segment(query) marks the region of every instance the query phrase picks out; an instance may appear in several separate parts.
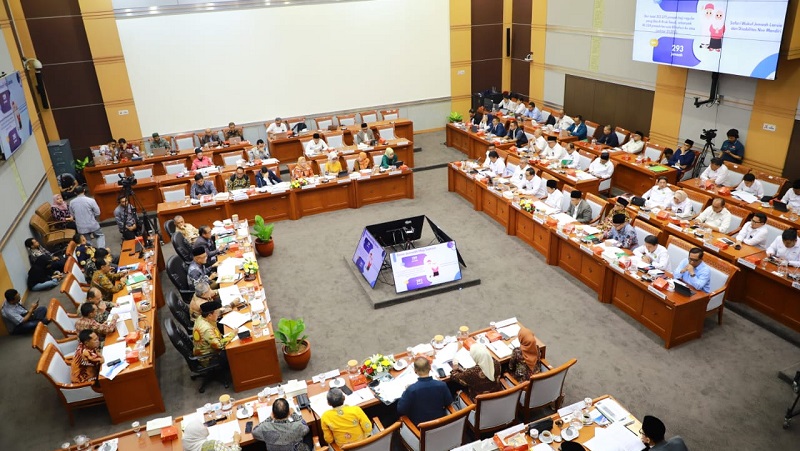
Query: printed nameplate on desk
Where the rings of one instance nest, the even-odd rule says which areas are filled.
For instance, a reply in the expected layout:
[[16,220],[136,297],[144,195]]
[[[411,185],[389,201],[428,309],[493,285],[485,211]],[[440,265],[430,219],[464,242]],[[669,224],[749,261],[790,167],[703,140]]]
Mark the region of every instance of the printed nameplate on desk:
[[589,246],[585,245],[581,244],[583,245],[580,245],[580,249],[586,253],[591,255],[593,252],[591,248]]
[[752,262],[744,258],[738,258],[737,261],[741,265],[754,270],[756,267],[755,263]]
[[371,177],[371,174],[367,175],[362,175],[360,178],[361,180],[368,179]]
[[402,171],[400,170],[394,170],[389,172],[389,175],[395,175],[402,174]]
[[771,271],[772,274],[780,278],[782,278],[785,276],[781,274],[777,271]]
[[512,202],[512,207],[518,210],[521,210],[521,206],[519,204],[513,203]]
[[304,190],[307,189],[315,188],[317,186],[313,184],[307,184],[309,185],[304,185],[300,188]]
[[350,179],[341,178],[337,180],[338,185],[339,184],[348,183],[350,182]]
[[284,190],[279,190],[273,191],[269,194],[273,195],[278,195],[283,194],[287,192],[287,190],[283,189]]
[[705,247],[715,252],[719,252],[720,251],[719,247],[711,244],[705,244]]
[[640,209],[636,215],[645,219],[650,219],[650,214],[641,210]]
[[657,296],[662,299],[666,299],[667,294],[663,292],[654,287],[655,286],[650,285],[649,287],[648,285],[648,291],[649,291]]
[[796,289],[800,290],[800,282],[792,282],[792,286],[795,290]]
[[625,271],[624,268],[620,267],[618,264],[610,263],[610,267],[614,270],[622,274],[624,274]]
[[540,224],[543,224],[544,220],[543,218],[535,216],[532,217],[534,221]]
[[558,230],[556,231],[559,236],[565,239],[567,239],[569,238],[568,235],[561,230],[560,229],[556,229]]
[[678,231],[682,231],[682,228],[675,224],[669,222],[668,227]]

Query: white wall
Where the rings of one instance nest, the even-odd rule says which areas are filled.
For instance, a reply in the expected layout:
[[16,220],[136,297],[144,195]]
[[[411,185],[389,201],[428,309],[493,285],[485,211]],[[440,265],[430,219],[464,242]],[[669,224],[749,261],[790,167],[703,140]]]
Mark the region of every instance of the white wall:
[[128,18],[119,15],[117,23],[139,118],[143,131],[167,133],[221,126],[231,121],[239,123],[261,122],[279,116],[285,117],[372,107],[450,97],[449,36],[449,3],[444,1],[414,0],[372,0],[305,6],[287,6]]

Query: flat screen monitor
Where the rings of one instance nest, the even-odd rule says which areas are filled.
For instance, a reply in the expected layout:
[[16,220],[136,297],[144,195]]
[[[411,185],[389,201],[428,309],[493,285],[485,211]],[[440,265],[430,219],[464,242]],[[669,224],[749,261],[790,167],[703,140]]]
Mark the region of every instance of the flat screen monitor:
[[764,79],[774,79],[777,66],[788,0],[711,0],[707,1],[671,0],[637,0],[633,47],[633,60]]
[[8,160],[11,156],[32,134],[32,126],[19,72],[14,72],[0,78],[0,151],[2,158]]
[[386,254],[384,250],[366,228],[363,231],[353,257],[353,262],[373,289],[381,269]]
[[424,224],[425,215],[411,217],[367,226],[367,230],[375,237],[378,243],[385,247],[399,245],[408,242],[413,242],[420,239],[422,234],[422,228]]
[[[426,216],[427,221],[432,230],[434,235],[436,239],[439,243],[443,243],[454,240],[439,227],[428,217]],[[464,261],[459,251],[457,249],[456,251],[459,263],[466,268],[467,266]]]
[[396,292],[400,293],[422,289],[445,283],[460,280],[462,276],[458,260],[456,244],[453,240],[445,243],[393,253],[390,256],[392,271],[394,279]]

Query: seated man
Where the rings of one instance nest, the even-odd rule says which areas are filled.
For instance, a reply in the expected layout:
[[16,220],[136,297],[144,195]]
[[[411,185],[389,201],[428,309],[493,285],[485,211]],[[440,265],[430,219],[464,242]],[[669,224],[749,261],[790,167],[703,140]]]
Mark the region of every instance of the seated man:
[[507,94],[503,94],[503,98],[499,104],[498,108],[500,111],[507,112],[514,111],[516,107],[516,103],[512,100],[510,94],[506,93]]
[[522,147],[527,144],[528,140],[527,136],[524,131],[520,128],[515,120],[512,120],[509,124],[509,129],[506,136],[507,139],[514,141],[517,147]]
[[613,148],[619,147],[619,140],[617,135],[611,125],[605,125],[601,137],[597,141],[598,144],[603,144]]
[[727,133],[727,139],[721,146],[720,150],[722,154],[721,158],[724,161],[728,161],[735,164],[740,164],[743,162],[744,146],[738,139],[739,137],[739,133],[737,129],[730,129]]
[[215,263],[219,257],[216,256],[223,254],[227,251],[227,245],[222,249],[217,249],[215,240],[210,226],[204,225],[199,228],[199,235],[194,244],[193,243],[193,248],[201,247],[205,250],[208,257],[209,265]]
[[102,294],[98,288],[91,286],[86,294],[86,298],[85,302],[96,306],[94,319],[99,323],[104,323],[108,320],[111,311],[114,306],[113,302],[107,302],[102,299]]
[[742,180],[735,190],[745,192],[751,194],[760,199],[764,196],[764,191],[762,183],[756,179],[755,175],[751,173],[748,173],[744,175]]
[[104,340],[105,336],[112,333],[116,330],[116,323],[118,315],[114,314],[110,315],[104,323],[101,323],[96,320],[97,308],[94,304],[86,302],[81,305],[79,310],[81,317],[75,321],[75,330],[79,332],[86,330],[96,333],[101,340]]
[[165,139],[160,137],[159,133],[154,132],[151,138],[149,148],[149,155],[152,156],[153,154],[153,149],[160,148],[164,148],[168,150],[173,149],[169,141]]
[[65,263],[65,259],[53,254],[38,242],[38,240],[34,238],[27,238],[24,243],[27,250],[30,262],[34,262],[38,258],[44,256],[50,262],[50,266],[56,271],[63,271]]
[[226,142],[233,138],[238,138],[243,141],[243,136],[241,131],[236,126],[234,122],[229,122],[228,128],[224,130],[224,135]]
[[642,422],[641,439],[646,448],[653,451],[689,451],[683,440],[680,436],[676,436],[666,441],[665,436],[666,429],[664,423],[656,417],[646,415]]
[[217,274],[214,270],[216,264],[207,267],[206,265],[208,258],[205,249],[202,247],[193,247],[192,251],[193,259],[187,270],[187,282],[191,287],[195,287],[198,282],[204,282],[210,285],[214,289],[219,288],[219,284],[216,282]]
[[674,194],[672,190],[668,186],[668,180],[666,176],[659,176],[657,179],[657,184],[641,196],[645,199],[645,207],[650,208],[666,208],[669,204]]
[[579,190],[573,190],[570,194],[570,205],[566,213],[581,223],[586,224],[590,223],[592,221],[593,217],[591,206],[586,201],[582,199],[582,192]]
[[118,197],[118,205],[114,211],[114,215],[115,221],[123,241],[135,239],[138,234],[139,236],[140,222],[135,206],[129,203],[128,198],[123,194]]
[[181,233],[190,245],[194,245],[195,240],[199,237],[199,231],[191,224],[186,222],[182,216],[179,215],[174,217],[173,221],[175,226],[175,230]]
[[46,291],[58,286],[60,281],[65,276],[53,268],[53,261],[45,256],[40,256],[35,259],[30,268],[27,275],[27,285],[29,290],[34,291]]
[[644,244],[634,249],[632,253],[644,263],[649,265],[658,270],[667,271],[670,269],[668,252],[665,247],[659,244],[656,236],[652,235],[647,235],[644,240]]
[[248,157],[250,162],[254,162],[257,160],[264,160],[272,158],[269,151],[263,139],[258,139],[255,147],[251,148],[248,152]]
[[689,255],[687,259],[683,259],[676,267],[673,276],[674,278],[687,284],[696,290],[703,291],[707,293],[711,291],[710,284],[710,267],[702,261],[704,253],[703,248],[695,247],[689,251]]
[[547,197],[547,187],[543,179],[536,174],[534,168],[529,167],[525,169],[524,179],[520,182],[515,181],[513,182],[519,189],[521,194],[527,195],[531,195],[540,199]]
[[586,125],[583,121],[581,115],[576,115],[574,118],[574,123],[566,128],[569,133],[570,131],[570,136],[574,136],[581,140],[585,140],[587,137],[587,129]]
[[767,218],[765,214],[760,212],[754,214],[751,220],[744,224],[744,225],[736,236],[735,239],[737,245],[745,244],[757,247],[761,249],[765,249],[768,230],[764,225],[766,224]]
[[505,128],[498,117],[493,117],[492,122],[490,126],[487,131],[489,134],[500,137],[505,136],[506,132]]
[[548,160],[554,160],[559,161],[564,158],[566,152],[562,146],[558,142],[557,138],[554,136],[547,136],[547,145],[544,150],[540,154],[540,158]]
[[117,150],[120,159],[124,158],[129,159],[137,158],[141,158],[141,154],[140,149],[136,146],[128,143],[124,138],[119,138]]
[[214,133],[210,128],[206,128],[203,134],[198,137],[200,142],[201,146],[216,147],[222,144],[218,133]]
[[522,96],[519,96],[517,105],[514,111],[515,116],[520,118],[524,117],[524,116],[528,109],[528,106]]
[[202,366],[208,366],[213,356],[222,354],[222,360],[225,361],[224,348],[237,334],[233,331],[223,336],[219,329],[217,324],[222,306],[220,301],[212,301],[201,304],[201,313],[200,317],[196,318],[193,327],[192,335],[193,341],[193,355],[201,358],[197,359]]
[[[332,175],[336,175],[342,171],[342,166],[337,152],[335,151],[329,153],[327,160],[325,164],[325,170],[327,174]],[[396,164],[396,157],[395,162]]]
[[304,437],[309,433],[310,429],[299,413],[290,411],[290,406],[286,398],[278,398],[273,402],[271,416],[263,420],[252,430],[252,434],[255,439],[265,443],[267,449],[278,451],[309,451],[313,448],[304,442]]
[[555,121],[554,128],[560,130],[567,130],[575,121],[571,117],[567,116],[563,110],[559,110],[555,115]]
[[212,182],[206,182],[202,173],[197,173],[194,177],[195,183],[191,187],[190,191],[190,195],[192,199],[200,199],[201,196],[208,195],[212,195],[212,196],[217,194],[216,188]]
[[79,185],[75,177],[68,173],[64,173],[58,176],[61,193],[64,200],[68,200],[73,198],[77,196],[75,190]]
[[785,229],[780,237],[776,237],[774,241],[769,246],[766,252],[767,256],[775,258],[782,262],[786,262],[789,266],[800,267],[800,245],[798,245],[797,234],[797,229]]
[[243,167],[239,166],[236,170],[234,174],[230,176],[226,184],[227,191],[231,191],[235,190],[246,189],[250,187],[250,181],[248,176],[247,176]]
[[270,186],[282,183],[282,179],[273,171],[266,166],[262,166],[260,170],[256,174],[256,186],[259,187]]
[[630,224],[624,214],[618,214],[613,215],[612,222],[612,226],[605,230],[603,234],[603,240],[612,240],[616,241],[616,246],[625,249],[635,249],[638,245],[638,238],[635,230]]
[[641,137],[643,136],[641,131],[636,131],[631,134],[631,139],[620,147],[621,150],[627,153],[632,154],[638,154],[643,150],[644,146],[644,142]]
[[88,329],[84,329],[79,332],[78,337],[79,343],[74,353],[71,363],[71,383],[78,384],[88,382],[96,382],[100,371],[100,367],[104,362],[100,348],[101,339],[96,333]]
[[725,206],[725,200],[722,198],[716,198],[712,201],[712,205],[707,208],[695,218],[696,223],[721,233],[728,233],[731,221],[731,215],[729,211]]
[[208,283],[200,281],[194,285],[195,293],[190,301],[189,310],[191,320],[193,321],[200,316],[202,311],[201,308],[202,304],[214,300],[217,295],[216,291],[212,289]]
[[783,197],[782,197],[780,201],[788,205],[786,206],[796,210],[800,210],[800,179],[793,181],[791,189],[787,190]]
[[710,166],[703,171],[699,177],[702,182],[711,181],[717,186],[726,186],[726,183],[729,170],[724,164],[722,158],[713,158],[710,163]]
[[319,133],[315,133],[312,135],[312,139],[306,142],[304,152],[306,156],[311,157],[322,154],[322,153],[326,152],[329,148],[326,142],[321,139],[321,135]]
[[21,298],[19,292],[14,289],[7,289],[4,294],[5,302],[0,310],[9,333],[16,335],[31,333],[34,331],[38,323],[50,324],[46,318],[47,314],[47,308],[39,305],[39,300],[32,301],[28,309],[24,308],[21,303]]
[[529,147],[531,151],[536,152],[542,152],[548,147],[548,143],[547,139],[543,136],[543,132],[541,128],[536,128],[533,133],[532,145]]
[[482,166],[486,168],[496,176],[502,176],[505,170],[505,164],[503,158],[501,158],[496,150],[489,150],[487,157]]
[[686,139],[684,143],[673,155],[667,162],[668,165],[676,168],[679,170],[677,180],[681,180],[684,171],[686,171],[692,164],[694,162],[695,154],[691,149],[694,142],[690,139]]
[[212,159],[204,154],[202,148],[195,148],[195,152],[196,158],[192,161],[191,170],[194,171],[204,168],[214,166]]
[[540,110],[536,106],[534,101],[529,101],[526,110],[523,114],[523,117],[529,118],[534,122],[539,123],[542,119],[542,115]]
[[669,160],[671,159],[674,154],[674,150],[671,148],[665,148],[661,157],[659,164],[664,165],[669,165]]
[[124,277],[128,274],[125,272],[120,272],[112,273],[112,265],[105,259],[105,255],[101,258],[96,256],[94,260],[96,268],[92,276],[91,285],[98,288],[102,294],[103,301],[111,302],[114,294],[125,288]]
[[360,144],[368,145],[375,140],[374,132],[368,127],[367,123],[361,123],[361,130],[356,134],[355,141],[356,146]]
[[544,203],[548,206],[555,209],[557,213],[561,212],[562,206],[563,194],[561,190],[557,189],[557,181],[552,179],[548,179],[546,183],[546,187],[547,195],[546,199],[544,199]]
[[593,160],[590,164],[588,171],[591,175],[601,179],[606,179],[610,178],[613,174],[614,170],[614,165],[610,161],[610,156],[608,152],[602,152],[600,157]]
[[345,396],[341,389],[337,388],[332,388],[327,395],[327,402],[333,408],[323,413],[320,419],[320,423],[325,441],[329,443],[334,443],[339,446],[360,441],[370,436],[372,431],[372,425],[369,419],[360,407],[344,405]]
[[577,168],[580,162],[580,155],[575,146],[574,143],[568,143],[566,149],[565,155],[563,157],[560,162],[562,167],[572,169]]
[[284,133],[288,132],[288,127],[286,123],[284,123],[281,117],[276,117],[274,122],[268,126],[267,131],[268,136],[270,139],[274,137],[275,134]]
[[431,367],[429,360],[424,357],[417,357],[414,362],[414,371],[418,378],[416,382],[407,387],[398,402],[397,407],[398,414],[407,416],[415,426],[447,415],[447,407],[453,402],[453,398],[445,382],[433,379],[430,375]]

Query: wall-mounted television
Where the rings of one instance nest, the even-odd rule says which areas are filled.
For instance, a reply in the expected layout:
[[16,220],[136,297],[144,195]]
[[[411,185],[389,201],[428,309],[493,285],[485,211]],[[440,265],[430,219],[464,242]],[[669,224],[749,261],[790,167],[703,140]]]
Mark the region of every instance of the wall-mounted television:
[[14,72],[0,78],[0,150],[4,159],[9,159],[14,152],[32,135],[32,124],[30,119],[21,78],[19,72]]
[[764,79],[775,79],[788,0],[637,0],[636,6],[633,51],[633,60]]

